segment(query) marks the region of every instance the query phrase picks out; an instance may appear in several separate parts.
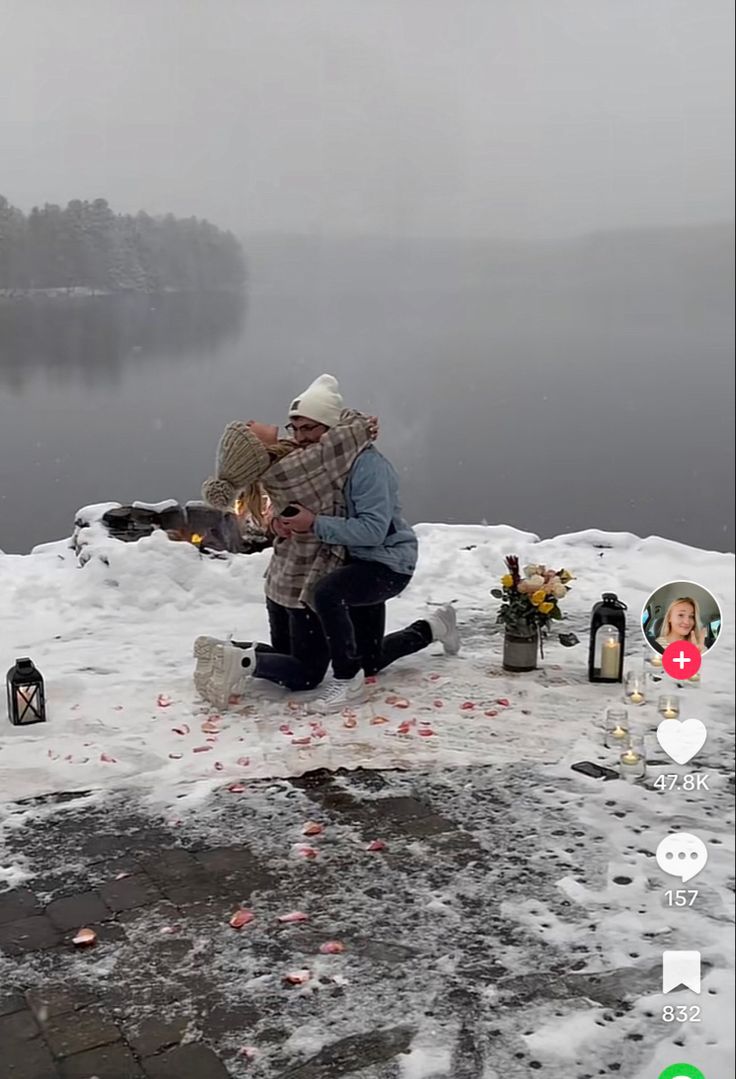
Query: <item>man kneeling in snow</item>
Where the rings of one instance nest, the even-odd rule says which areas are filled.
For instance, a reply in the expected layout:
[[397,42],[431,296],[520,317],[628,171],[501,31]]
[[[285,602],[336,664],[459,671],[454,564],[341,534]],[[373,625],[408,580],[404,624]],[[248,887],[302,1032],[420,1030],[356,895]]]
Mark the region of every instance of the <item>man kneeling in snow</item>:
[[[449,605],[395,633],[384,636],[386,600],[399,594],[410,582],[416,564],[418,539],[402,515],[398,497],[398,475],[389,461],[372,446],[360,450],[345,476],[330,481],[335,500],[330,512],[314,504],[314,492],[298,482],[299,465],[325,439],[334,437],[344,410],[336,378],[323,374],[291,403],[289,429],[299,450],[280,462],[295,473],[289,501],[299,504],[296,516],[275,516],[271,525],[276,535],[273,559],[301,569],[300,592],[294,606],[294,592],[282,591],[267,573],[266,589],[272,635],[272,646],[232,643],[199,637],[194,645],[199,667],[194,676],[200,693],[223,709],[232,695],[242,695],[250,678],[266,679],[295,691],[317,687],[332,661],[334,679],[309,707],[316,712],[329,712],[364,699],[364,675],[373,675],[397,659],[423,649],[433,641],[441,641],[447,654],[457,654],[459,642],[454,610]],[[314,566],[301,552],[316,540],[330,555],[315,580]],[[266,427],[252,423],[250,431],[262,437]],[[219,461],[219,476],[227,476],[228,460]],[[289,650],[283,649],[284,626],[288,626]],[[269,492],[269,472],[262,477],[263,486]]]

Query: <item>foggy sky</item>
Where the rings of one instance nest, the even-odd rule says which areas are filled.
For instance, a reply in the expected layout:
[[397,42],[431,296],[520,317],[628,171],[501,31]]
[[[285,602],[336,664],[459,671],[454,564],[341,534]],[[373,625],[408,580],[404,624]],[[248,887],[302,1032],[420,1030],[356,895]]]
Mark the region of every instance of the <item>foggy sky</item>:
[[0,0],[0,191],[19,207],[105,196],[116,210],[203,216],[240,233],[275,232],[463,236],[551,237],[607,228],[733,219],[733,3],[723,0]]

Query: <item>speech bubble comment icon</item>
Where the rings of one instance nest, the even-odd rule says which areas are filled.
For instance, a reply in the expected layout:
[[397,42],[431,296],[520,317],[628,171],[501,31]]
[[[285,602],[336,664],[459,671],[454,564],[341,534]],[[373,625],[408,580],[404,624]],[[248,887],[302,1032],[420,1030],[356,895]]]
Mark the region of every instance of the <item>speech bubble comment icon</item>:
[[670,834],[659,843],[656,853],[657,864],[663,872],[681,879],[683,884],[695,877],[706,865],[708,858],[707,848],[700,838],[690,833],[680,832]]
[[657,738],[661,747],[676,763],[683,765],[690,761],[702,748],[707,738],[707,731],[705,725],[699,719],[689,719],[684,721],[665,719],[659,725],[657,729]]

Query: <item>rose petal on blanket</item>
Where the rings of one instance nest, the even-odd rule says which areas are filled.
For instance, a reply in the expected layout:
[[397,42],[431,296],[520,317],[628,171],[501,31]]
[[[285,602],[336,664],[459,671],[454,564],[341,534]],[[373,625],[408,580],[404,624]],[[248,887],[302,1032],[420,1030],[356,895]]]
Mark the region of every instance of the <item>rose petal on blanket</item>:
[[495,717],[499,714],[497,710],[488,710],[484,712],[484,715],[490,717]]
[[314,836],[322,834],[324,831],[324,825],[315,821],[307,821],[302,829],[302,834],[308,836]]
[[396,729],[397,733],[402,735],[409,734],[411,730],[412,726],[411,721],[405,720],[400,723]]
[[507,698],[500,698],[496,700],[497,704],[503,707],[508,707],[510,702]]
[[93,946],[97,940],[97,935],[95,931],[89,928],[80,928],[72,939],[72,943],[78,947],[86,947]]
[[474,702],[465,700],[460,706],[461,710],[471,710],[475,708]]
[[278,729],[281,733],[285,735],[291,736],[293,735],[293,731],[288,724],[281,724]]
[[307,983],[311,978],[311,972],[305,969],[305,970],[290,972],[284,975],[284,980],[287,984],[294,985],[302,985]]
[[386,842],[377,839],[370,842],[366,847],[366,851],[375,852],[382,851],[386,849]]
[[292,912],[278,916],[278,921],[282,923],[288,924],[305,922],[309,920],[309,915],[300,911],[294,911]]
[[390,721],[387,718],[381,715],[373,715],[370,720],[370,725],[379,725],[386,724]]
[[345,950],[345,946],[341,942],[334,940],[329,940],[320,945],[319,950],[320,954],[337,954],[342,952]]
[[173,699],[164,694],[159,694],[157,698],[157,706],[163,708],[169,707],[173,703]]
[[100,761],[104,763],[117,763],[117,760],[108,754],[103,752],[100,756]]
[[316,859],[319,855],[319,851],[307,844],[300,844],[295,844],[295,850],[298,855],[307,859]]
[[255,920],[255,916],[251,911],[241,908],[234,913],[229,920],[229,925],[235,929],[239,929],[252,922]]
[[431,728],[422,726],[417,732],[418,735],[424,737],[429,737],[434,736],[435,732]]

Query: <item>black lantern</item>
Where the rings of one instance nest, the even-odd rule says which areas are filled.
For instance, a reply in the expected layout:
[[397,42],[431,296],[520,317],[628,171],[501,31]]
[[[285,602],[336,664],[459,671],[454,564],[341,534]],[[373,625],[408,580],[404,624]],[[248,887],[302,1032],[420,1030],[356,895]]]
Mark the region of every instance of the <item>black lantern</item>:
[[589,682],[608,683],[622,682],[626,628],[626,621],[624,613],[626,606],[614,593],[604,593],[601,601],[594,605],[591,619],[588,672]]
[[8,672],[6,681],[7,693],[8,715],[12,725],[25,725],[46,721],[44,684],[42,676],[30,658],[19,658]]

